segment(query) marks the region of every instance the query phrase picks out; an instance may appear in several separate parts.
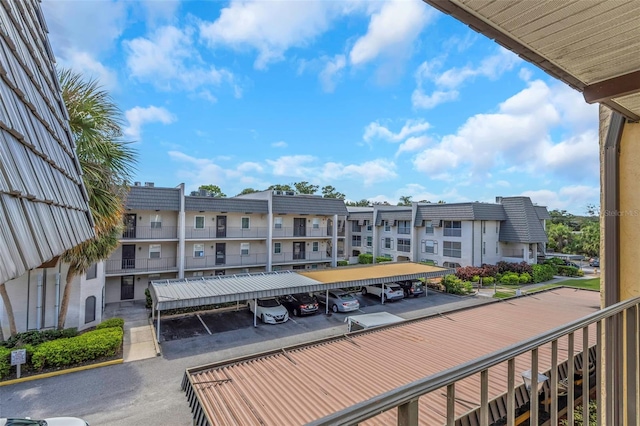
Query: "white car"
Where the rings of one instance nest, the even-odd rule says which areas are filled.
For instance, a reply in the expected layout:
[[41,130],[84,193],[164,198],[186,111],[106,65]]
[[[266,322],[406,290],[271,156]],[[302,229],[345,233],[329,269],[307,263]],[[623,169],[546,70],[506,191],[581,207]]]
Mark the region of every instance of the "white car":
[[256,300],[254,299],[248,301],[247,305],[250,311],[260,318],[263,323],[276,324],[288,321],[289,315],[287,310],[277,299],[272,297],[273,298],[261,298],[257,299],[257,307],[256,304]]
[[370,294],[382,298],[383,302],[388,301],[394,300],[398,300],[404,298],[404,291],[400,285],[396,284],[384,284],[384,295],[382,295],[382,284],[374,284],[372,285],[363,286],[361,290],[363,295]]
[[352,294],[338,289],[339,290],[332,290],[328,292],[328,301],[326,296],[326,292],[318,292],[313,294],[317,299],[319,303],[328,304],[334,313],[341,312],[349,312],[358,310],[360,307],[359,302]]
[[40,426],[87,426],[90,424],[80,418],[64,417],[59,417],[49,418],[42,420],[31,419],[27,417],[28,418],[0,418],[0,426]]

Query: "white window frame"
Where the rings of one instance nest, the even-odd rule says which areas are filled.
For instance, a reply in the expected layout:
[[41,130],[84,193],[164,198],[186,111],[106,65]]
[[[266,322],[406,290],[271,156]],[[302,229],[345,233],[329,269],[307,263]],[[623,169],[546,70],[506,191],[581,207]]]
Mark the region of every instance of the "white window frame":
[[[241,217],[241,229],[250,229],[251,227],[250,221],[250,217]],[[246,225],[248,226],[245,226],[245,218],[246,220]]]
[[[157,259],[161,258],[161,244],[150,244],[149,247],[149,259]],[[153,255],[157,253],[157,257]]]
[[385,232],[389,232],[391,231],[391,227],[389,222],[390,221],[387,220],[383,221],[384,231]]
[[312,251],[314,252],[318,252],[319,250],[319,242],[315,241],[313,242],[312,243]]
[[366,247],[372,247],[372,241],[373,237],[371,236],[367,236],[366,239]]
[[277,229],[282,229],[283,222],[283,218],[281,217],[275,217],[274,220],[274,228]]
[[401,220],[403,221],[398,221],[397,226],[397,234],[405,235],[409,235],[411,232],[411,221],[409,220]]
[[373,228],[372,223],[371,221],[367,220],[365,222],[366,227],[366,231],[372,231]]
[[433,235],[434,233],[433,221],[432,220],[429,220],[425,221],[425,233],[429,235]]
[[386,249],[393,249],[393,239],[390,237],[385,237],[383,240],[383,247]]
[[162,215],[160,214],[152,214],[150,217],[150,227],[153,229],[158,229],[162,228]]
[[240,246],[240,254],[243,256],[245,256],[250,254],[250,243],[241,243]]
[[275,242],[274,245],[274,254],[282,254],[282,243],[280,242]]
[[352,235],[352,247],[361,247],[362,245],[362,239],[360,235]]
[[[196,215],[194,218],[194,229],[204,229],[205,227],[205,216],[201,215]],[[198,225],[198,219],[202,219],[202,225],[200,228]]]
[[312,221],[312,228],[315,229],[319,229],[320,227],[320,219],[318,218],[313,218]]
[[[424,245],[424,249],[425,253],[434,254],[438,254],[438,242],[435,240],[426,240]],[[430,252],[429,248],[430,249],[432,250]]]
[[204,244],[194,244],[193,247],[193,257],[204,257],[205,253],[205,249]]
[[396,250],[398,251],[405,252],[410,252],[411,243],[411,239],[407,238],[398,238],[397,241],[397,246]]
[[[462,243],[459,241],[443,241],[443,256],[454,258],[462,258]],[[445,247],[445,245],[450,245],[450,247]],[[460,248],[455,248],[452,246],[456,246]],[[456,253],[459,252],[459,256],[454,254],[458,254]]]
[[[443,235],[446,237],[462,237],[462,221],[444,221],[443,228]],[[461,226],[456,226],[458,224]]]

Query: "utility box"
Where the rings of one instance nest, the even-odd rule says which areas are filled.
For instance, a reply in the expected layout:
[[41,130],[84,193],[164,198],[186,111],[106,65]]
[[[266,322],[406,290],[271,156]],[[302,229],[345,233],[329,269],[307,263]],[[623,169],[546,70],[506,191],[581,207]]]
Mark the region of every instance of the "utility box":
[[387,325],[402,322],[405,320],[398,316],[385,312],[378,312],[369,314],[355,315],[346,317],[344,321],[348,323],[348,330],[349,332]]

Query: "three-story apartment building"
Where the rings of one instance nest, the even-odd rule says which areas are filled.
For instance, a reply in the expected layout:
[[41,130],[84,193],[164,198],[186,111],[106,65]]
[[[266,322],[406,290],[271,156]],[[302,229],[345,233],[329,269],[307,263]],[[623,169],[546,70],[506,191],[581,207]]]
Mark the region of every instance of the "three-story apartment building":
[[264,191],[235,197],[221,198],[202,195],[185,196],[184,185],[173,188],[160,188],[146,182],[144,186],[137,184],[132,187],[126,203],[125,226],[119,247],[105,263],[105,299],[107,303],[125,300],[143,299],[145,290],[151,280],[258,272],[286,269],[316,269],[336,265],[338,258],[342,258],[344,250],[344,227],[347,211],[342,200],[277,191]]
[[354,257],[363,252],[390,258],[395,261],[429,261],[445,267],[478,266],[485,264],[494,264],[500,261],[536,263],[538,256],[544,255],[546,241],[545,220],[550,218],[546,207],[534,206],[529,197],[497,197],[496,203],[482,203],[478,202],[445,204],[426,204],[414,203],[410,206],[375,206],[371,208],[350,208],[347,223],[349,248],[348,255]]

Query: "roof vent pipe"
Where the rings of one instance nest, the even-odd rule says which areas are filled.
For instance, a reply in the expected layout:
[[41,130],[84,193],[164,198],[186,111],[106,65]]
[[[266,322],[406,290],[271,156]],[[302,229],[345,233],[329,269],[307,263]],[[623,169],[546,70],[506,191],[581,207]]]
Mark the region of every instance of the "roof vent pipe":
[[501,196],[496,196],[496,203],[501,204],[502,202],[503,197]]

